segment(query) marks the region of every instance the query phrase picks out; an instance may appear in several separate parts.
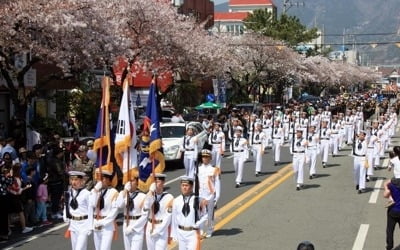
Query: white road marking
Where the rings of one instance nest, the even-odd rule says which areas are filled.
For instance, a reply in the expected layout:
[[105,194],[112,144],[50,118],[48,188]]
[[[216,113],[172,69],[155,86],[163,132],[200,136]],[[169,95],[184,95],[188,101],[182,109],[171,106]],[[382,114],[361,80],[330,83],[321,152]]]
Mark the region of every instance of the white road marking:
[[179,180],[181,178],[179,177],[176,178],[166,182],[165,185],[168,185]]
[[7,248],[3,249],[5,250],[8,250],[16,248],[21,246],[22,245],[39,238],[40,237],[44,236],[52,232],[60,229],[67,226],[69,224],[65,223],[63,223],[58,225],[57,225],[50,229],[43,232],[39,234],[33,235],[32,236],[25,239],[17,242],[13,244]]
[[378,197],[381,186],[383,182],[383,180],[381,179],[376,181],[374,189],[372,193],[371,194],[369,201],[369,203],[374,204],[377,202]]
[[369,224],[361,224],[356,238],[352,248],[352,250],[362,250],[365,242],[366,237],[368,232],[369,226]]
[[388,167],[389,162],[389,158],[385,158],[382,164],[383,169],[384,168]]

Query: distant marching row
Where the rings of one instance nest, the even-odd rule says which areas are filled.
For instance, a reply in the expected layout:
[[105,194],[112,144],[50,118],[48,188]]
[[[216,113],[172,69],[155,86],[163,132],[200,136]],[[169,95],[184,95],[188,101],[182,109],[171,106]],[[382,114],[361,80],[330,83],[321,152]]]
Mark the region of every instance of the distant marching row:
[[[295,106],[293,110],[287,108],[283,112],[278,109],[263,112],[260,117],[256,114],[251,114],[248,120],[243,121],[234,109],[232,115],[228,122],[228,130],[227,135],[230,142],[230,150],[233,154],[233,163],[236,175],[235,180],[235,187],[241,186],[244,162],[252,156],[255,163],[255,176],[259,175],[262,170],[262,156],[267,148],[272,147],[274,154],[274,165],[280,164],[281,158],[281,148],[285,143],[289,145],[296,182],[296,190],[301,190],[304,184],[304,166],[309,166],[309,180],[316,177],[317,156],[321,157],[323,167],[328,166],[328,155],[337,156],[339,151],[346,145],[352,145],[352,155],[354,159],[354,182],[359,193],[365,192],[365,182],[370,180],[374,174],[374,170],[380,166],[380,161],[391,142],[391,138],[394,134],[397,123],[397,114],[394,108],[388,109],[386,113],[379,115],[373,120],[364,120],[364,115],[360,107],[333,115],[328,106],[324,109],[312,110],[308,113],[301,112],[299,107]],[[220,168],[223,154],[224,156],[225,134],[220,123],[216,122],[210,130],[208,140],[213,156],[213,165]],[[185,163],[186,169],[194,168]],[[187,142],[191,137],[184,137]]]

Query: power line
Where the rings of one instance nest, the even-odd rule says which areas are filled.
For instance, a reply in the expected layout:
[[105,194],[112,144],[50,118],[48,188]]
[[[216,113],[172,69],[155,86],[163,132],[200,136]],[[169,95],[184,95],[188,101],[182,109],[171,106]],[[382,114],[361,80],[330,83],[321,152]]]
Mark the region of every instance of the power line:
[[320,36],[377,36],[394,35],[398,35],[398,33],[347,33],[343,34],[325,34]]

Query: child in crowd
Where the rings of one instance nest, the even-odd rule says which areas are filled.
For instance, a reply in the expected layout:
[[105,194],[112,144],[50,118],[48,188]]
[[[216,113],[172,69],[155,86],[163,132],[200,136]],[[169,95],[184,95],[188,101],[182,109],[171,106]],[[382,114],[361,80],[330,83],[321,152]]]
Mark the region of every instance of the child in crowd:
[[41,180],[38,187],[36,197],[37,207],[36,211],[37,215],[37,219],[38,221],[42,221],[41,225],[49,225],[52,223],[47,220],[47,210],[46,203],[48,200],[48,194],[47,187],[48,175],[46,174]]

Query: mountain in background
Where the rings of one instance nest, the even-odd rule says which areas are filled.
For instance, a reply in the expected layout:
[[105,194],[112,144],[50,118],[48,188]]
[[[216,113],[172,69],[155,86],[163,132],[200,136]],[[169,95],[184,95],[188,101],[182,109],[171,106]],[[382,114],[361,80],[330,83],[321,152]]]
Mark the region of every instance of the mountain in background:
[[[400,65],[400,48],[393,44],[388,44],[384,45],[379,43],[386,43],[396,41],[400,42],[400,34],[396,34],[400,28],[400,7],[399,0],[386,0],[382,1],[370,0],[304,0],[299,2],[304,4],[304,6],[294,6],[288,9],[287,14],[296,16],[308,27],[317,27],[324,31],[326,44],[331,44],[332,49],[338,49],[340,44],[345,43],[347,48],[351,49],[356,48],[360,53],[359,58],[363,65]],[[228,3],[227,2],[215,6],[215,11],[229,11]],[[279,12],[282,12],[283,4],[283,0],[273,0]],[[369,44],[378,43],[378,46],[374,48]],[[360,35],[362,34],[371,34],[369,35]],[[344,32],[347,35],[343,36]]]

